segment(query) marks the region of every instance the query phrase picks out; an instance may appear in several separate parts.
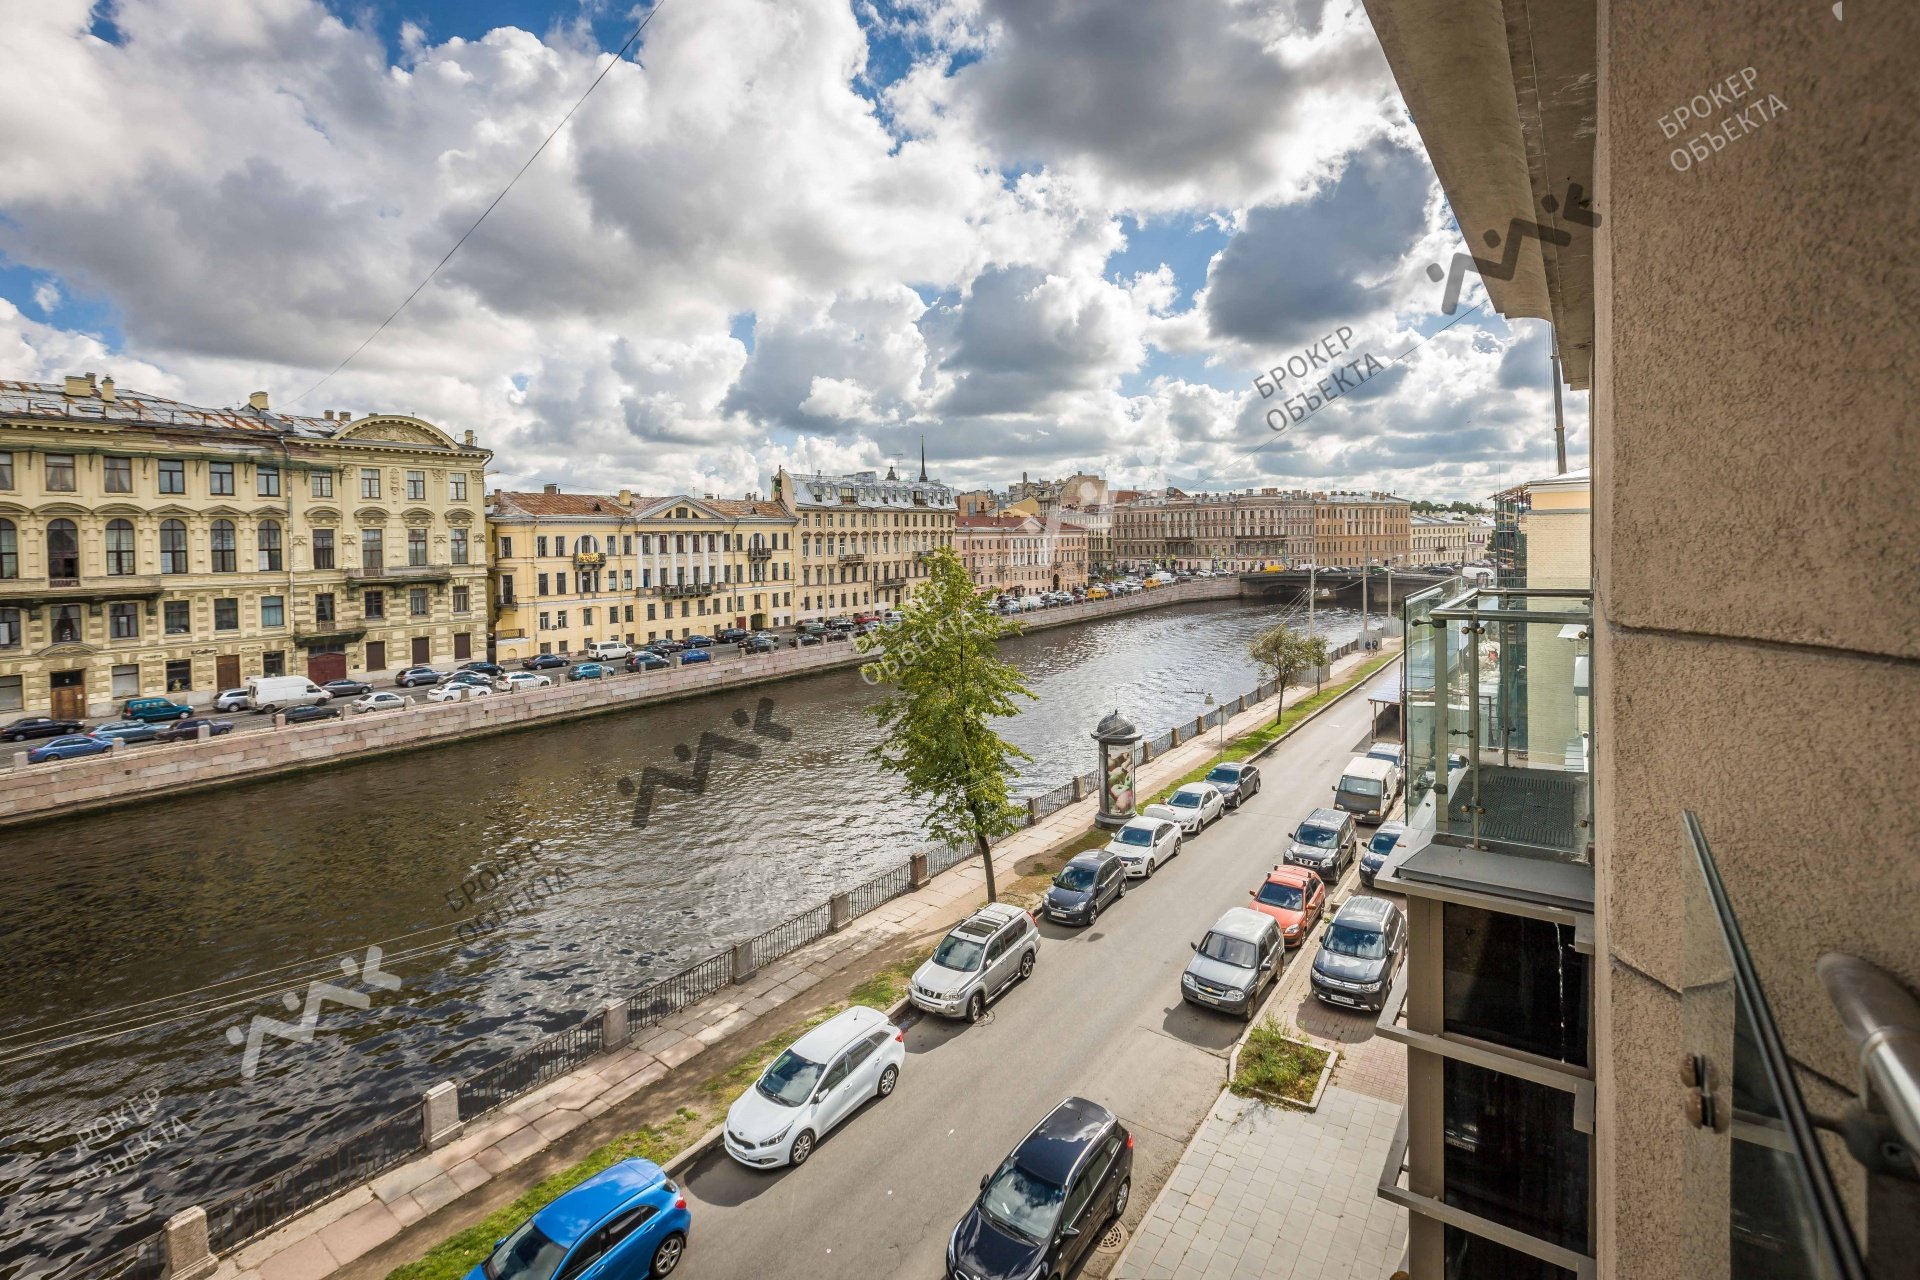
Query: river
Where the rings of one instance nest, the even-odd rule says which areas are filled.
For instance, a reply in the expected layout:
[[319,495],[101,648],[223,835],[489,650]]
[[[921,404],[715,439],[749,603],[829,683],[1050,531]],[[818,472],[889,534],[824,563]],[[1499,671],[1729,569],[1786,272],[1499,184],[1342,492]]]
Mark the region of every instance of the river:
[[[136,806],[0,834],[0,973],[0,1274],[39,1276],[144,1235],[176,1210],[238,1189],[419,1096],[429,1086],[499,1060],[610,998],[816,903],[927,846],[918,810],[864,753],[877,734],[867,707],[880,694],[847,670]],[[1151,734],[1203,712],[1206,692],[1229,699],[1257,685],[1246,642],[1280,615],[1276,606],[1221,602],[1137,613],[1013,638],[1002,645],[1039,697],[1001,731],[1030,754],[1021,790],[1044,790],[1093,767],[1092,726],[1117,707]],[[378,945],[392,990],[373,990],[366,1010],[326,1004],[310,1044],[267,1038],[250,1079],[226,1033],[256,1016],[297,1019],[280,1005],[345,954],[362,961]],[[476,948],[449,937],[462,887],[479,870],[515,854],[561,889]],[[675,747],[693,747],[705,731],[761,747],[757,760],[717,751],[705,794],[659,791],[646,826],[636,830],[631,783],[650,766],[682,773]],[[1337,644],[1358,634],[1357,612],[1320,610],[1315,631]],[[765,697],[787,740],[734,723]],[[136,1134],[142,1150],[100,1147]],[[63,1034],[77,1041],[48,1053],[39,1046]]]

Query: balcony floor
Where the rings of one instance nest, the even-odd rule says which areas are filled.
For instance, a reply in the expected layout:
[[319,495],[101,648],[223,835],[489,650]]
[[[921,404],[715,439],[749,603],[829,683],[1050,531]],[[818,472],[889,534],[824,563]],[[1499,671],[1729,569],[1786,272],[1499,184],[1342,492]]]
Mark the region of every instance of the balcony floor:
[[[1485,810],[1480,819],[1480,837],[1485,842],[1543,848],[1578,853],[1586,848],[1586,833],[1578,824],[1583,806],[1586,777],[1580,773],[1483,764],[1478,768],[1480,804]],[[1471,778],[1461,780],[1449,826],[1455,835],[1472,834],[1471,815],[1460,811],[1473,795]]]

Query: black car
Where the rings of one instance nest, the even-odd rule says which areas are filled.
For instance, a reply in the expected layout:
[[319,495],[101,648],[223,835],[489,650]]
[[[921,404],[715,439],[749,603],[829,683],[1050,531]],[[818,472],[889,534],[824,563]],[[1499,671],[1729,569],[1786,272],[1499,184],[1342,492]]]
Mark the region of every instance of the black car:
[[670,637],[666,637],[658,640],[650,641],[643,647],[663,656],[682,651],[688,648],[689,644]]
[[715,633],[714,640],[719,643],[738,643],[747,639],[751,633],[744,629],[735,627],[719,628]]
[[1126,892],[1125,866],[1117,855],[1103,850],[1083,853],[1074,857],[1057,873],[1043,903],[1043,910],[1048,919],[1061,923],[1092,925],[1102,909],[1123,897]]
[[343,678],[327,682],[321,687],[338,699],[363,696],[373,691],[372,686],[367,682]]
[[28,717],[11,722],[0,730],[0,741],[13,742],[83,733],[84,729],[82,722],[74,720],[57,719],[46,717]]
[[1346,901],[1325,931],[1310,976],[1313,993],[1322,1000],[1342,1006],[1376,1012],[1381,1011],[1407,939],[1405,918],[1399,907],[1389,900],[1357,894]]
[[1313,810],[1294,832],[1283,859],[1286,864],[1305,867],[1316,872],[1331,892],[1349,865],[1356,860],[1356,829],[1352,815],[1340,809],[1318,808]]
[[629,672],[641,672],[671,668],[673,664],[667,659],[654,652],[643,649],[633,654],[626,660],[625,667]]
[[553,654],[538,654],[522,660],[521,666],[524,670],[533,671],[560,669],[564,668],[568,665],[565,659]]
[[1244,800],[1258,793],[1261,783],[1260,773],[1257,766],[1240,762],[1222,762],[1214,767],[1203,779],[1220,790],[1227,809],[1237,809]]
[[506,674],[505,668],[497,663],[486,661],[469,661],[461,665],[458,670],[475,672],[493,679],[498,679]]
[[1123,1217],[1129,1200],[1133,1154],[1133,1136],[1110,1110],[1084,1098],[1069,1097],[1035,1127],[995,1171],[981,1179],[981,1193],[949,1238],[945,1273],[949,1280],[1056,1280],[1071,1273],[1097,1245],[1107,1224]]
[[793,645],[796,649],[803,645],[820,644],[820,633],[816,631],[803,631],[793,638]]
[[414,666],[401,671],[396,678],[396,685],[409,688],[422,685],[434,685],[446,678],[446,674],[428,666]]
[[341,718],[342,708],[337,702],[320,705],[299,706],[287,709],[284,714],[286,724],[295,724],[327,719]]
[[686,637],[682,647],[690,649],[695,648],[710,648],[714,643],[714,639],[706,635],[696,634]]
[[203,717],[192,717],[176,721],[155,734],[155,741],[168,742],[197,739],[199,728],[204,725],[208,728],[209,736],[220,736],[233,731],[233,722]]
[[764,633],[757,633],[748,636],[739,642],[738,646],[741,651],[752,653],[769,653],[774,651],[777,644],[776,640],[772,635]]

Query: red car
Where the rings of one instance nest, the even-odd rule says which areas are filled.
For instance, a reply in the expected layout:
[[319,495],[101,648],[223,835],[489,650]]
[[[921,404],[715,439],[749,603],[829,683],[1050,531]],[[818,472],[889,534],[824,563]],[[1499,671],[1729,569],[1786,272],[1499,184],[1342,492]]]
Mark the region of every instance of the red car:
[[1253,909],[1268,915],[1279,924],[1286,946],[1290,948],[1299,946],[1320,920],[1326,901],[1326,889],[1318,875],[1311,870],[1296,866],[1284,865],[1275,867],[1261,887],[1250,892]]

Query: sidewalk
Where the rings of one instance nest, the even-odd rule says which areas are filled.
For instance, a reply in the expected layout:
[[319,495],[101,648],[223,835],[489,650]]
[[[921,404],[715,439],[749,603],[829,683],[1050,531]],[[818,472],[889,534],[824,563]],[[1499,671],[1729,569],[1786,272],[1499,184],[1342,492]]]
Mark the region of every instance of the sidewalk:
[[[807,993],[827,979],[846,976],[861,960],[886,946],[926,938],[965,917],[984,896],[984,869],[969,859],[917,889],[856,918],[840,932],[811,944],[656,1026],[639,1030],[630,1044],[480,1118],[454,1141],[387,1172],[221,1259],[217,1280],[321,1280],[372,1252],[444,1208],[455,1208],[447,1222],[421,1230],[416,1253],[483,1216],[481,1206],[459,1202],[500,1178],[486,1199],[490,1208],[508,1187],[515,1195],[552,1170],[552,1160],[533,1159],[550,1151],[569,1161],[637,1122],[642,1091],[665,1082],[702,1078],[727,1064],[695,1063],[706,1050],[738,1035],[768,1038],[812,1009]],[[992,854],[1002,892],[1018,875],[1017,866],[1082,836],[1093,822],[1096,801],[1076,802],[996,844]],[[1218,737],[1212,731],[1160,755],[1140,769],[1140,792],[1146,795],[1213,758]],[[1275,699],[1267,699],[1228,721],[1229,737],[1269,724],[1276,713]],[[1363,650],[1337,662],[1328,683],[1337,683],[1380,654]],[[1287,691],[1288,706],[1313,694],[1310,686]],[[589,1133],[560,1144],[584,1125]]]

